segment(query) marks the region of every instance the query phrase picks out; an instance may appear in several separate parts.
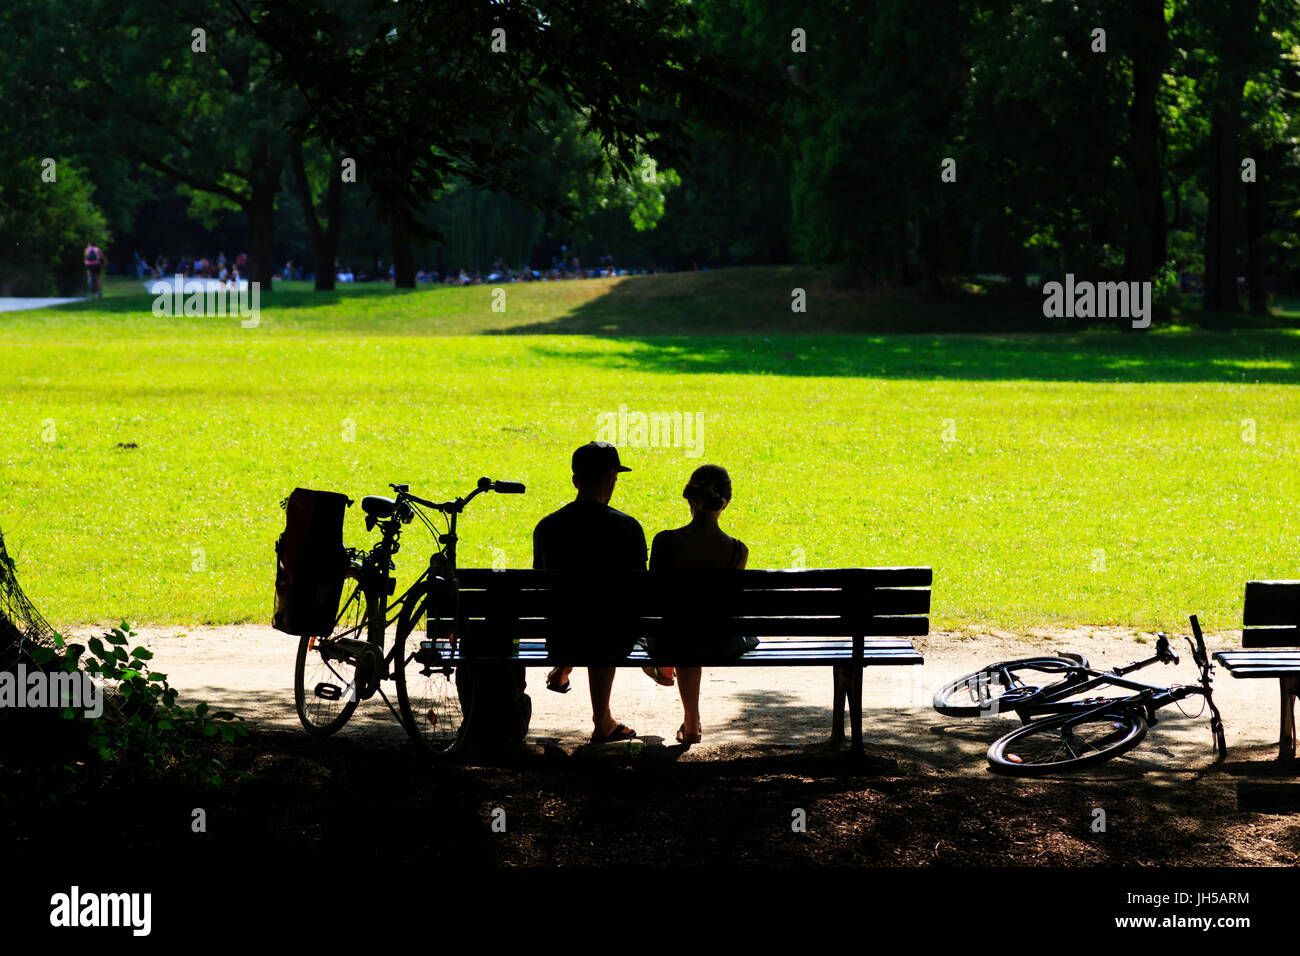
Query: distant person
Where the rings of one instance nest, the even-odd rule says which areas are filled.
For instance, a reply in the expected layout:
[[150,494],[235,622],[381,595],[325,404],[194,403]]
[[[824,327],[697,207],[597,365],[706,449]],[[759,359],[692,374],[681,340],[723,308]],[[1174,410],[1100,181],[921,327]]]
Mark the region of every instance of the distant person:
[[[719,518],[732,499],[732,486],[728,473],[719,465],[705,464],[693,472],[683,492],[690,509],[691,521],[683,527],[658,533],[652,543],[649,565],[651,572],[664,571],[742,570],[746,567],[749,554],[747,545],[720,529]],[[683,744],[699,743],[703,734],[698,702],[703,668],[697,667],[648,667],[644,670],[660,684],[670,685],[676,680],[683,707],[683,722],[675,737]],[[702,649],[703,654],[715,651],[724,656],[740,653],[756,645],[754,639],[722,637],[721,646]]]
[[[621,464],[616,447],[606,442],[592,442],[578,448],[571,458],[572,482],[577,491],[575,500],[540,520],[534,531],[534,568],[568,570],[641,571],[646,569],[646,546],[644,532],[637,520],[609,506],[620,473],[631,471]],[[616,667],[588,667],[594,729],[591,742],[600,743],[628,740],[637,736],[635,731],[612,717],[610,698]],[[636,635],[619,633],[615,623],[606,646],[590,649],[609,652],[611,658],[627,656]],[[546,678],[547,689],[560,693],[569,692],[572,667],[553,668]]]
[[86,270],[89,293],[88,297],[98,296],[102,298],[102,281],[101,274],[107,260],[101,249],[89,241],[83,253],[83,263]]

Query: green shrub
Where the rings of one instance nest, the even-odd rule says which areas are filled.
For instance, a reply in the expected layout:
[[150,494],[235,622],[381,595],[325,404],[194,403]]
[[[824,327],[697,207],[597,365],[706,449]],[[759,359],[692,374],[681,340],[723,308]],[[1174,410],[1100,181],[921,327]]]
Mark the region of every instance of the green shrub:
[[140,645],[127,650],[136,634],[125,620],[101,637],[93,637],[84,645],[69,643],[55,634],[55,648],[33,647],[29,652],[34,663],[48,670],[83,671],[113,690],[100,717],[88,718],[79,710],[68,706],[61,711],[62,718],[88,720],[93,723],[86,740],[103,761],[142,764],[155,772],[173,769],[208,786],[220,785],[223,767],[211,757],[208,742],[218,739],[229,743],[249,733],[238,715],[228,711],[212,712],[205,702],[190,708],[177,704],[177,691],[168,685],[166,674],[151,669],[152,652]]

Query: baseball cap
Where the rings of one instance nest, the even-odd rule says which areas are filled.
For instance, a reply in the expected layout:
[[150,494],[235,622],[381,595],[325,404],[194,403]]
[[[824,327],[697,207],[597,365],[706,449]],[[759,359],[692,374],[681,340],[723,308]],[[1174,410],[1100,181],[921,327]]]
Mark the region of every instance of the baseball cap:
[[632,470],[621,464],[617,450],[611,443],[600,441],[592,441],[575,450],[572,457],[572,470],[574,475],[581,477],[597,477],[612,468],[617,472],[627,472]]

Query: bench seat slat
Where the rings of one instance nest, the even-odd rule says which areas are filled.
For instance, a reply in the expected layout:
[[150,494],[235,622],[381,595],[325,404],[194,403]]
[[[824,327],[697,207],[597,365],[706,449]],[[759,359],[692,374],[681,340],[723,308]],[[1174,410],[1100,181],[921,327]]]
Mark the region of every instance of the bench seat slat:
[[[741,656],[720,661],[716,658],[692,661],[685,655],[674,655],[682,660],[678,666],[690,666],[695,663],[701,666],[753,666],[765,664],[776,666],[796,666],[851,662],[853,654],[852,643],[847,641],[834,643],[810,643],[802,641],[774,641],[761,644],[755,649]],[[864,641],[864,665],[895,664],[923,664],[923,657],[907,640]],[[527,665],[538,665],[550,663],[545,641],[521,640],[516,660]],[[644,650],[638,647],[626,659],[623,666],[640,666],[650,662],[651,658]]]
[[1291,651],[1263,650],[1246,650],[1217,652],[1214,656],[1235,678],[1277,678],[1300,673],[1300,650]]

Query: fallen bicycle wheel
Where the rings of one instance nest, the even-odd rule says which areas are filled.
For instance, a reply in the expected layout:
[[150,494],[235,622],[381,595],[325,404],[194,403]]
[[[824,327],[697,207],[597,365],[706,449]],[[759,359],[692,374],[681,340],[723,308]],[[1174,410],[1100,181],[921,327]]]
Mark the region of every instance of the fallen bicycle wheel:
[[1043,685],[1054,683],[1076,669],[1089,666],[1087,660],[1079,654],[1015,660],[992,665],[944,686],[934,695],[933,706],[938,713],[954,717],[986,717],[1011,712],[1013,702],[1017,703],[1036,693]]
[[1110,714],[1067,714],[1034,721],[1006,735],[992,744],[987,753],[990,769],[1007,775],[1031,776],[1078,769],[1114,758],[1132,749],[1145,738],[1148,727],[1145,717],[1137,713],[1124,711]]

